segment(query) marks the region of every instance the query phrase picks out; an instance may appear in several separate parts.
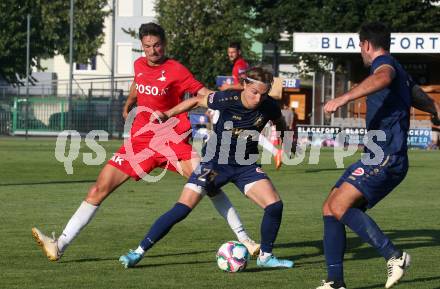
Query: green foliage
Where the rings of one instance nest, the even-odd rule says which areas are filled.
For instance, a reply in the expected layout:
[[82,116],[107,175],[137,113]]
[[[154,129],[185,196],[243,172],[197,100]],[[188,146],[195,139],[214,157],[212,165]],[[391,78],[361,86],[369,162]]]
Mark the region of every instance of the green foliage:
[[[256,1],[245,1],[245,4],[253,9],[253,24],[263,30],[260,39],[266,42],[275,42],[279,40],[279,34],[284,31],[292,32],[357,32],[362,24],[369,21],[381,21],[387,23],[393,32],[440,32],[440,7],[431,5],[431,3],[440,1],[408,0],[393,1],[385,0],[312,0],[280,0],[276,1],[258,0]],[[292,54],[297,62],[303,61],[313,70],[319,70],[329,62],[337,62],[342,60],[340,56],[331,57],[327,56],[307,54]]]
[[[0,76],[13,83],[18,81],[17,77],[24,77],[26,70],[27,13],[31,13],[31,31],[30,42],[31,66],[40,69],[38,60],[52,57],[58,54],[64,55],[67,61],[69,50],[69,17],[70,1],[60,0],[18,0],[1,0],[0,5]],[[75,0],[74,19],[74,61],[86,63],[88,59],[97,54],[98,49],[104,42],[103,30],[104,26],[104,18],[110,13],[104,9],[107,4],[107,0]]]
[[200,0],[192,1],[170,0],[161,0],[156,3],[156,8],[159,23],[166,31],[168,39],[167,54],[176,59],[189,68],[198,79],[207,85],[214,85],[216,75],[231,75],[231,67],[226,53],[229,42],[234,41],[240,41],[245,58],[252,62],[256,56],[250,51],[252,34],[249,24],[249,10],[240,1],[226,0]]

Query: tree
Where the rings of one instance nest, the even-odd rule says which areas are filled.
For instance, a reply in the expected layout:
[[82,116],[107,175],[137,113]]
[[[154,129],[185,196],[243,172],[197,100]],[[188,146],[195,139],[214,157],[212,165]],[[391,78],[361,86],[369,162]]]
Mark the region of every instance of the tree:
[[[26,69],[27,14],[31,13],[31,29],[30,44],[31,64],[32,68],[42,69],[39,64],[39,60],[53,57],[57,55],[64,55],[67,61],[69,50],[69,17],[70,1],[60,0],[1,0],[0,5],[0,76],[10,83],[19,83],[19,78],[25,77]],[[99,48],[104,43],[104,19],[110,12],[104,9],[107,4],[107,0],[75,0],[74,21],[74,61],[85,63],[92,57],[96,55]]]
[[[393,32],[440,32],[440,6],[434,6],[433,2],[439,3],[440,1],[415,0],[401,0],[397,1],[381,0],[283,0],[270,1],[266,0],[245,0],[244,3],[254,11],[253,24],[262,29],[262,35],[258,36],[264,41],[278,42],[280,33],[284,31],[292,32],[357,32],[363,23],[369,21],[381,21],[386,23]],[[328,56],[308,54],[291,54],[297,62],[305,62],[309,68],[316,71],[323,68],[324,63],[342,61],[341,56]]]
[[249,22],[249,10],[240,1],[228,0],[197,0],[193,1],[171,0],[159,0],[156,4],[156,11],[158,15],[158,21],[167,33],[167,51],[170,56],[181,62],[191,70],[198,79],[208,85],[214,85],[216,75],[230,74],[231,70],[226,53],[229,42],[234,41],[239,41],[246,58],[251,61],[255,59],[255,55],[250,50],[253,34]]

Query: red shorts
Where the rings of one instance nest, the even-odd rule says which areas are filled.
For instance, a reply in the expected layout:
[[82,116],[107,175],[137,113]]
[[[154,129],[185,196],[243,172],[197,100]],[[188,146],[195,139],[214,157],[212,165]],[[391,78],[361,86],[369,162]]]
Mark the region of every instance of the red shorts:
[[132,138],[130,143],[125,142],[107,163],[117,168],[137,181],[143,177],[143,175],[150,173],[154,169],[160,167],[172,171],[178,171],[176,168],[176,163],[183,160],[189,160],[197,156],[197,153],[192,151],[192,147],[188,142],[188,138],[176,144],[171,142],[159,150],[150,148],[150,139],[146,138]]

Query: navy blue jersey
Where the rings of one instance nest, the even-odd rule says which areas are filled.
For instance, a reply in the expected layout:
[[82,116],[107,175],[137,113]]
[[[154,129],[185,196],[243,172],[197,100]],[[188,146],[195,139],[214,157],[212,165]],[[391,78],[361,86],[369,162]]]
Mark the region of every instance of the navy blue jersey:
[[[219,91],[208,96],[208,108],[220,111],[218,122],[213,127],[214,134],[210,139],[204,149],[205,156],[213,156],[213,160],[223,164],[242,164],[239,159],[243,158],[247,160],[250,154],[258,154],[258,134],[269,120],[278,120],[281,116],[281,110],[275,100],[267,96],[256,109],[249,109],[245,108],[241,100],[241,91]],[[239,158],[236,158],[237,144],[239,147],[238,152]],[[253,136],[248,131],[254,131]],[[230,145],[226,144],[230,138]]]
[[[407,154],[407,135],[410,123],[411,91],[411,81],[409,76],[402,67],[399,62],[389,55],[382,55],[375,58],[370,69],[370,75],[374,73],[376,69],[383,65],[389,65],[394,69],[395,73],[394,78],[389,86],[377,92],[367,96],[367,105],[366,126],[367,130],[382,130],[386,136],[386,141],[379,141],[375,140],[375,143],[380,146],[386,155],[403,154]],[[365,152],[370,152],[367,148]]]

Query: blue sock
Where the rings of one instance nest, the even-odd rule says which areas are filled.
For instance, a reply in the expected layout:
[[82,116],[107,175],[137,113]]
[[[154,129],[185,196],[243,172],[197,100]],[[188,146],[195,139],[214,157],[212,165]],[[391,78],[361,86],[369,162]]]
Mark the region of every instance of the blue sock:
[[282,218],[283,204],[281,200],[277,202],[267,206],[264,210],[264,214],[261,225],[261,251],[267,253],[272,253],[273,245],[276,239],[280,226]]
[[154,244],[164,237],[171,229],[175,224],[186,218],[187,215],[191,212],[191,208],[179,202],[174,205],[172,209],[167,212],[157,219],[148,232],[140,244],[140,248],[141,247],[146,251],[151,248]]
[[327,281],[342,282],[344,281],[343,270],[343,260],[346,247],[346,236],[345,225],[332,216],[323,216],[324,226],[324,237],[323,239],[324,251],[327,267]]
[[361,237],[364,242],[366,242],[378,250],[379,254],[387,260],[394,256],[395,257],[399,257],[403,254],[401,251],[395,248],[395,247],[388,237],[383,233],[375,222],[365,213],[359,209],[355,208],[349,208],[345,213],[340,220],[340,221],[346,225],[358,235]]

